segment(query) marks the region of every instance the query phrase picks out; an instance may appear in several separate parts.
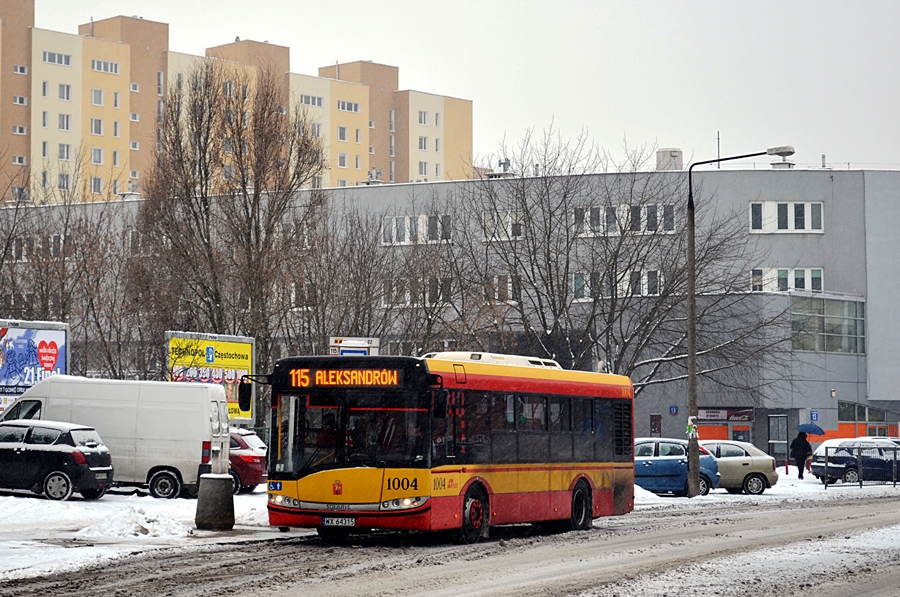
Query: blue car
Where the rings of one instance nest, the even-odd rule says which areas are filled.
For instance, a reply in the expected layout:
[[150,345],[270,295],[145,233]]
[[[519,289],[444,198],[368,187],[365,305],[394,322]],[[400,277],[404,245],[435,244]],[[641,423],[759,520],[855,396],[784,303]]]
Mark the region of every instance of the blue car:
[[[634,460],[635,464],[635,484],[653,493],[672,493],[676,495],[686,495],[688,475],[688,442],[684,440],[664,438],[637,438],[635,442]],[[700,445],[700,494],[705,495],[718,486],[720,475],[715,457],[707,450]]]
[[824,483],[830,484],[840,480],[845,483],[855,484],[861,480],[870,481],[893,482],[896,476],[900,476],[900,462],[896,462],[900,456],[900,448],[897,443],[887,438],[851,438],[825,441],[814,451],[811,466],[811,473]]

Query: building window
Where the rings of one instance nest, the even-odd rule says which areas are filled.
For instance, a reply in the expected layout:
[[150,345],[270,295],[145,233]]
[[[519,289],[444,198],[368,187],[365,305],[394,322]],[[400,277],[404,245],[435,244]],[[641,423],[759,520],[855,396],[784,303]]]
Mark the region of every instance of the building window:
[[346,168],[348,167],[347,160],[347,154],[345,153],[339,153],[338,156],[338,167],[341,168]]
[[91,133],[95,135],[103,135],[103,119],[93,118],[91,120]]
[[133,122],[139,122],[140,120],[139,114],[137,113],[131,113],[130,116],[130,120]]
[[43,81],[42,84],[42,97],[46,97],[45,98],[49,96],[49,82],[47,81]]
[[119,163],[119,151],[115,149],[112,153],[112,165],[117,168],[120,164]]
[[751,272],[751,292],[759,292],[763,291],[763,269],[752,269]]
[[361,168],[361,156],[356,154],[355,159],[355,168],[358,170],[362,169]]
[[670,232],[675,230],[675,206],[671,204],[663,205],[663,231]]
[[164,73],[161,71],[157,71],[157,92],[159,96],[164,95]]
[[46,111],[42,111],[42,127],[47,129],[48,125],[48,112]]
[[101,60],[93,59],[91,61],[91,69],[95,71],[119,75],[119,63]]
[[348,185],[348,181],[345,179],[339,179],[338,184],[339,187],[347,187]]
[[113,100],[114,98],[113,107],[119,109],[120,107],[120,93],[117,91],[113,93]]
[[62,173],[58,175],[58,186],[59,190],[68,191],[70,188],[70,175]]
[[764,201],[750,204],[750,231],[756,233],[823,233],[822,203],[803,202],[783,203]]
[[343,100],[338,100],[337,104],[338,110],[356,113],[360,113],[360,104],[355,102],[351,102]]
[[434,150],[436,153],[440,153],[441,149],[440,148],[440,140],[439,138],[435,138],[434,143]]
[[373,120],[369,120],[369,127],[370,129],[374,129],[375,127],[375,123]]
[[440,121],[440,113],[435,113],[434,122],[434,123],[436,127],[440,127],[441,126]]
[[435,163],[435,177],[440,177],[441,175],[441,164],[437,163],[436,165]]
[[138,83],[136,83],[132,82],[131,84],[130,82],[130,91],[133,92],[139,92],[140,87]]
[[428,174],[428,163],[423,161],[419,161],[421,162],[418,162],[418,174],[421,176],[427,176]]
[[792,324],[792,349],[834,353],[865,354],[865,304],[860,301],[845,300],[803,296],[793,296],[791,302]]
[[321,123],[317,123],[313,122],[310,126],[311,133],[314,138],[322,138],[321,127]]
[[91,148],[91,164],[102,165],[103,163],[103,148]]
[[778,269],[777,272],[777,291],[784,292],[788,291],[789,285],[789,270],[785,269]]
[[118,121],[114,121],[114,137],[118,138],[119,136],[120,138],[120,122]]
[[104,93],[102,89],[92,89],[92,105],[100,106],[104,106]]
[[760,268],[751,270],[751,291],[780,292],[801,291],[823,292],[823,268],[798,268],[794,269],[780,268]]
[[139,141],[131,141],[130,144],[130,149],[135,151],[140,149],[140,145]]
[[629,231],[634,232],[641,232],[641,208],[638,206],[629,206]]
[[66,131],[71,131],[71,116],[67,114],[59,114],[59,130]]
[[818,292],[822,291],[822,269],[810,269],[810,290]]
[[428,123],[428,115],[427,111],[418,111],[418,124],[423,125],[427,125]]
[[91,177],[91,192],[94,194],[101,194],[103,191],[103,185],[102,178],[98,177]]
[[395,137],[394,135],[390,135],[389,140],[389,156],[391,157],[395,157]]
[[42,148],[41,152],[42,154],[42,158],[49,158],[49,143],[46,141],[42,141],[42,145],[41,143]]
[[27,133],[27,127],[18,125],[13,125],[12,130],[13,134],[20,135],[26,135]]
[[58,155],[60,160],[68,161],[71,160],[71,144],[59,144],[58,148],[59,150]]
[[23,96],[13,96],[13,103],[16,105],[26,106],[27,104],[27,97]]
[[344,142],[348,141],[347,132],[347,127],[342,126],[338,126],[338,140]]
[[751,230],[762,230],[762,207],[763,207],[761,203],[753,203],[750,205],[751,211],[750,217],[751,221]]
[[822,230],[822,203],[809,203],[810,213],[810,228],[813,230]]
[[71,55],[64,54],[44,51],[43,54],[43,61],[47,63],[61,65],[70,66],[71,62]]
[[302,104],[317,107],[323,107],[323,98],[318,96],[305,95],[301,95],[300,100]]
[[356,142],[357,144],[361,143],[361,129],[357,128],[355,132],[356,134]]
[[131,170],[130,173],[130,178],[133,179],[138,179],[139,177],[139,171],[137,170]]
[[395,129],[395,110],[391,109],[389,113],[389,131],[394,133]]
[[659,271],[647,271],[646,280],[647,295],[658,295],[660,291],[660,280]]
[[419,150],[426,151],[427,149],[428,141],[427,137],[421,136],[418,139],[418,146]]
[[374,146],[369,146],[369,153],[370,155],[374,155],[375,154],[375,150]]
[[389,166],[389,182],[395,182],[395,170],[396,168],[395,161],[390,161]]
[[12,158],[12,162],[14,165],[18,165],[22,166],[26,165],[26,160],[25,156],[21,156],[13,155]]
[[58,88],[59,90],[59,100],[70,101],[71,99],[71,85],[67,84],[59,84]]
[[805,205],[801,203],[794,203],[794,230],[801,230],[805,229]]
[[486,211],[482,213],[483,225],[483,233],[485,241],[499,240],[501,241],[518,239],[524,237],[524,229],[520,215],[516,213],[507,211],[499,212]]
[[26,65],[14,65],[14,73],[16,74],[27,75],[28,70]]

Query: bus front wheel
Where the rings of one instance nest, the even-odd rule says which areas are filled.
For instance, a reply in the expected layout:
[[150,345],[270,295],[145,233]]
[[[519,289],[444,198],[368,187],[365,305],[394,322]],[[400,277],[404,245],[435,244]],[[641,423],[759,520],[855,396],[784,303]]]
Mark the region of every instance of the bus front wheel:
[[466,492],[463,502],[463,511],[461,533],[461,538],[464,543],[469,544],[474,544],[482,537],[487,535],[487,531],[489,523],[488,504],[487,496],[481,486],[477,485],[472,485]]

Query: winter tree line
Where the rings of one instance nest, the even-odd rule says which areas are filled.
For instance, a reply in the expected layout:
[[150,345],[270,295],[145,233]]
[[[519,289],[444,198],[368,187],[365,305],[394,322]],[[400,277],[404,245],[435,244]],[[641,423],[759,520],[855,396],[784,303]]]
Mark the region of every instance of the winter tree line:
[[[168,90],[159,140],[160,155],[139,200],[85,202],[86,190],[69,193],[50,204],[9,202],[0,209],[0,318],[69,322],[71,373],[114,378],[166,379],[166,330],[255,337],[257,372],[268,372],[276,359],[293,354],[326,354],[329,336],[379,337],[385,353],[414,355],[443,350],[493,351],[556,358],[564,367],[602,370],[632,376],[637,393],[650,385],[682,383],[685,376],[685,233],[686,175],[682,172],[653,172],[648,167],[649,150],[625,150],[626,160],[617,162],[583,136],[567,141],[551,130],[500,149],[488,162],[509,158],[510,172],[493,174],[482,168],[471,181],[389,186],[372,189],[317,189],[325,149],[304,109],[289,111],[285,88],[268,72],[233,71],[210,59]],[[700,212],[697,233],[698,351],[701,374],[724,387],[754,395],[762,377],[773,379],[789,355],[790,321],[785,313],[765,308],[765,295],[749,292],[749,271],[764,258],[745,231],[745,214]],[[8,188],[23,184],[9,178]]]

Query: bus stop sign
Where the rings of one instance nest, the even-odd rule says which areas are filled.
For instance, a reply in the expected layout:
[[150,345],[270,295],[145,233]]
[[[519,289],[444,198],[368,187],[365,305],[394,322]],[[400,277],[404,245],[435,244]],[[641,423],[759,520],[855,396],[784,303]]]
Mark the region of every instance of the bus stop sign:
[[342,337],[329,337],[329,355],[344,356],[344,355],[365,356],[374,356],[379,354],[380,342],[380,338]]

